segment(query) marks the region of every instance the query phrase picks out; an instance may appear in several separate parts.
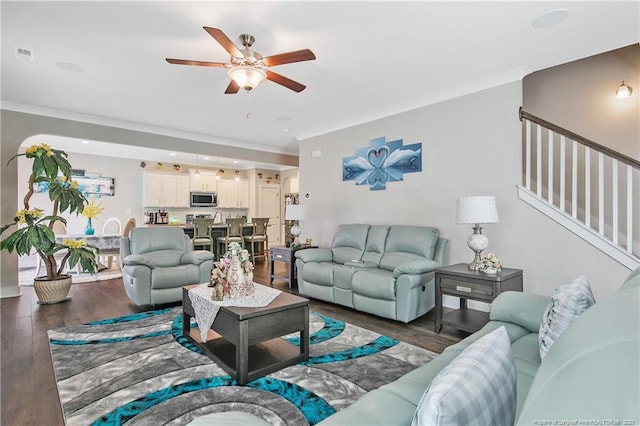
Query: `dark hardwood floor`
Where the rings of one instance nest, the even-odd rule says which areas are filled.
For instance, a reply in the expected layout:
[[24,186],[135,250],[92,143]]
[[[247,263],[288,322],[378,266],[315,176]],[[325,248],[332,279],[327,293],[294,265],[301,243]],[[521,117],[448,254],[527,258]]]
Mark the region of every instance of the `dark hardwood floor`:
[[[52,305],[38,305],[33,287],[22,287],[22,296],[0,300],[0,325],[1,341],[0,364],[1,404],[0,425],[64,425],[63,418],[56,387],[47,335],[47,330],[83,324],[87,322],[151,310],[171,305],[151,307],[138,307],[131,303],[124,291],[121,278],[112,280],[72,285],[71,293],[72,299],[63,303]],[[467,336],[464,332],[446,329],[440,334],[434,334],[434,311],[408,324],[397,322],[358,312],[354,310],[311,299],[311,309],[315,311],[352,324],[378,332],[417,346],[440,353],[448,346]],[[259,260],[254,273],[254,282],[268,283],[268,262]],[[289,291],[286,283],[275,281],[274,286],[285,291]],[[285,273],[284,264],[276,263],[276,271]],[[297,293],[295,287],[292,292]]]

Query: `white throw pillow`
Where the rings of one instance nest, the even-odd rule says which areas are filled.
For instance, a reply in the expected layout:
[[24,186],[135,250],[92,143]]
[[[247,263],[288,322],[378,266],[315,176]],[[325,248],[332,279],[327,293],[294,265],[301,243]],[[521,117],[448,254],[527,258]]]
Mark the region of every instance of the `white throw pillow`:
[[581,276],[570,283],[561,286],[556,289],[543,315],[539,331],[539,340],[540,358],[544,359],[548,351],[555,342],[576,318],[595,303],[595,300],[588,281],[585,276]]
[[511,350],[511,343],[505,327],[501,327],[482,337],[470,345],[436,376],[420,400],[412,421],[412,426],[468,425],[491,426],[513,425],[515,419],[516,403],[516,369]]

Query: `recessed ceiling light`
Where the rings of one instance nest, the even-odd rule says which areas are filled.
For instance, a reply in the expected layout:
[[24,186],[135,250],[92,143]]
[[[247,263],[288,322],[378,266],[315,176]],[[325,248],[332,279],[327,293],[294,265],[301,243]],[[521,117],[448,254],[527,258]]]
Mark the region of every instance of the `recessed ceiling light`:
[[542,29],[552,27],[559,24],[569,17],[569,13],[570,13],[568,9],[555,9],[546,12],[540,15],[533,20],[531,26],[537,29]]
[[283,128],[281,129],[282,133],[287,133],[289,132],[289,128]]
[[172,156],[176,156],[176,153],[172,152],[170,152],[169,155]]
[[84,68],[80,65],[68,62],[56,62],[56,66],[61,69],[70,72],[80,72],[84,71]]
[[211,158],[207,156],[206,156],[202,158],[205,160],[209,160]]
[[81,143],[84,144],[89,144],[89,142],[85,140],[81,140]]

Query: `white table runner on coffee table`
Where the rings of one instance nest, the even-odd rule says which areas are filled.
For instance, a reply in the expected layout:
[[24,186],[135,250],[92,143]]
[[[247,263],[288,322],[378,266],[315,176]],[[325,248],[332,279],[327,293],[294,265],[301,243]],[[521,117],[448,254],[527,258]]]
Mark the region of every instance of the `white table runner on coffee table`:
[[253,294],[242,298],[228,299],[221,301],[216,301],[211,299],[213,288],[208,286],[206,283],[187,291],[195,313],[195,319],[199,328],[202,342],[206,342],[207,334],[222,306],[245,307],[264,307],[268,305],[282,292],[273,288],[258,284],[254,284],[255,290]]

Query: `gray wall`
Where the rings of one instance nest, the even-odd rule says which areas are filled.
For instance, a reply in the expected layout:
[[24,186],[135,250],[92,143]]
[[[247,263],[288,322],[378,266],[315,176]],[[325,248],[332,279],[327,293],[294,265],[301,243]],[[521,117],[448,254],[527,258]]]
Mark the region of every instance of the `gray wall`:
[[[301,223],[302,239],[309,237],[321,246],[328,246],[336,226],[342,223],[400,224],[435,226],[451,243],[451,263],[470,262],[473,256],[465,241],[472,231],[471,226],[455,224],[455,207],[457,198],[470,195],[496,195],[500,222],[483,227],[491,245],[486,252],[494,252],[508,267],[523,268],[525,291],[550,295],[557,286],[585,273],[591,283],[597,299],[615,291],[629,271],[564,228],[539,213],[517,198],[516,185],[521,181],[521,125],[517,113],[522,101],[522,82],[505,85],[303,141],[300,146],[300,194],[310,193],[310,198],[301,197],[301,203],[306,205],[307,217]],[[356,186],[353,181],[342,182],[342,157],[353,155],[356,149],[368,145],[370,140],[384,135],[388,140],[403,139],[405,144],[423,142],[423,172],[405,175],[404,181],[389,183],[385,191],[370,191],[367,186]],[[321,157],[312,157],[311,152],[321,150]]]

